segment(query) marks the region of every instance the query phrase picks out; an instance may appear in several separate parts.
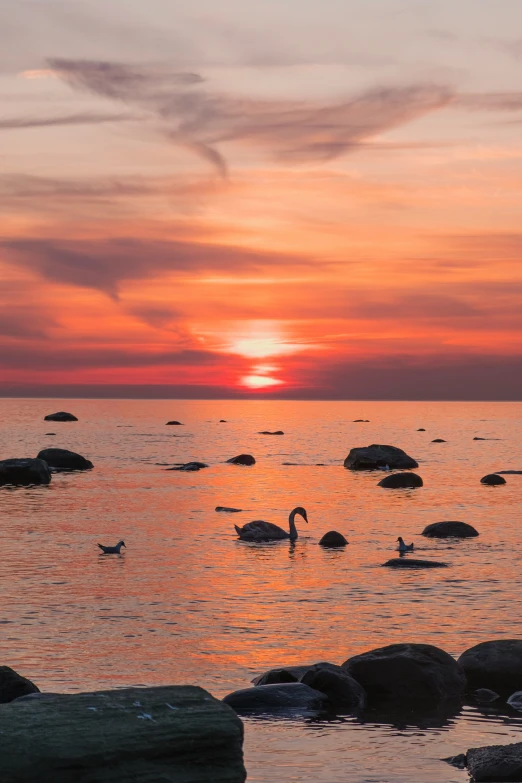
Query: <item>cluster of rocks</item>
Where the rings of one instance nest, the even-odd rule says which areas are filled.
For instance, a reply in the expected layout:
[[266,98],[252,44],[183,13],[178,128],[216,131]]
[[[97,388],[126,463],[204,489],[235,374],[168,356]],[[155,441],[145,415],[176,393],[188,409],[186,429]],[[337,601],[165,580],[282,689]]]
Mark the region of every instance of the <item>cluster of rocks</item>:
[[39,452],[37,458],[14,458],[0,461],[0,485],[24,486],[41,485],[48,485],[51,481],[52,472],[77,471],[91,470],[94,464],[81,455],[65,449],[49,448]]

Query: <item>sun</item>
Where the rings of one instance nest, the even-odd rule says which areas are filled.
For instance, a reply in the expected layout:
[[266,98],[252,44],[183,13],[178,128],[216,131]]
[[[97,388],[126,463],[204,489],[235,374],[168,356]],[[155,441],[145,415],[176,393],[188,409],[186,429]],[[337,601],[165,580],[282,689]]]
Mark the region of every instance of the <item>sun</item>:
[[243,377],[240,382],[242,386],[246,386],[252,389],[261,389],[281,385],[285,382],[283,381],[272,377],[252,374]]

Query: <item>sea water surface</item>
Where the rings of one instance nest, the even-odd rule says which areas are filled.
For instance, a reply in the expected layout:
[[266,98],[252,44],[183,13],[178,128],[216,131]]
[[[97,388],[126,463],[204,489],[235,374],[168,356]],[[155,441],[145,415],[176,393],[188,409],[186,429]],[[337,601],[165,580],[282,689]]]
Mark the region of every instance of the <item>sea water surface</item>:
[[[42,690],[70,692],[138,685],[199,684],[218,697],[247,685],[255,675],[271,667],[326,660],[338,663],[365,650],[400,641],[432,643],[456,656],[481,640],[522,637],[521,504],[522,476],[508,476],[505,487],[483,487],[479,478],[492,471],[522,468],[522,403],[37,400],[0,400],[0,458],[33,456],[50,445],[80,452],[95,463],[94,471],[54,475],[49,487],[0,488],[0,564],[0,660],[36,682]],[[487,708],[466,707],[458,714],[407,721],[363,722],[350,717],[327,722],[312,720],[246,720],[245,755],[249,781],[260,783],[462,783],[468,776],[440,760],[478,745],[522,741],[522,716],[503,703]],[[414,490],[384,490],[376,485],[382,474],[348,472],[342,464],[351,447],[383,442],[401,447],[418,460],[425,487]],[[298,521],[299,541],[257,545],[238,542],[233,526],[259,518],[286,526],[289,511],[298,504],[307,508],[309,524]],[[394,552],[398,535],[415,542],[417,556],[447,561],[449,569],[401,572],[380,567]],[[468,540],[428,540],[419,535],[427,523],[457,519],[475,525],[481,537]],[[350,540],[344,551],[325,550],[317,545],[322,535],[335,528]],[[192,460],[207,462],[211,467],[196,473],[166,472],[166,466]],[[114,544],[122,537],[128,546],[121,557],[100,557],[96,543]],[[79,417],[76,423],[43,422],[44,414],[67,409]],[[253,468],[225,464],[225,460],[246,451],[258,460]],[[215,513],[216,505],[242,508],[241,514]],[[280,429],[284,436],[263,436],[258,431]],[[174,418],[184,426],[164,426]]]

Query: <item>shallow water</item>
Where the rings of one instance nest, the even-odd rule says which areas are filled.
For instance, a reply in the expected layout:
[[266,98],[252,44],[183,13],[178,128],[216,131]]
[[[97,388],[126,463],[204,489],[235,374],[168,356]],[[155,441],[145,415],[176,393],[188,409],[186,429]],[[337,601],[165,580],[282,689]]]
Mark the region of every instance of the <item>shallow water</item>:
[[[2,520],[0,527],[2,607],[0,611],[1,660],[35,681],[43,690],[74,691],[133,685],[188,683],[201,684],[218,697],[248,684],[254,675],[273,666],[327,660],[338,663],[364,650],[398,641],[432,642],[456,656],[469,647],[487,639],[522,637],[520,499],[522,476],[508,476],[505,487],[483,487],[479,478],[493,470],[522,469],[521,426],[522,403],[416,403],[352,402],[0,400],[0,458],[32,456],[48,445],[77,450],[96,463],[93,472],[55,475],[49,487],[0,489]],[[417,725],[363,724],[349,718],[328,722],[246,720],[245,749],[249,780],[259,783],[402,783],[463,782],[468,776],[439,760],[478,745],[522,740],[522,715],[501,704],[497,710],[466,707],[459,715]],[[342,467],[349,448],[376,442],[398,445],[418,460],[425,487],[417,490],[384,490],[376,486],[382,474],[349,472]],[[261,518],[285,525],[289,510],[296,505],[306,506],[310,525],[298,521],[299,541],[254,545],[237,542],[233,525]],[[379,567],[393,555],[398,534],[415,542],[417,556],[448,561],[449,569],[401,572]],[[480,530],[480,538],[453,542],[423,539],[419,534],[428,523],[449,519],[468,521]],[[324,551],[316,543],[330,528],[340,530],[351,542],[345,551]],[[196,473],[165,472],[165,463],[207,461],[212,467]],[[114,544],[122,537],[128,546],[122,557],[99,557],[96,542]],[[81,419],[76,423],[43,422],[44,414],[68,409]],[[224,460],[243,452],[254,454],[258,464],[249,468],[224,464]],[[215,513],[217,504],[245,509],[241,514]],[[284,430],[285,436],[258,436],[258,430]],[[165,427],[171,418],[184,422],[184,427]],[[474,435],[497,440],[473,441]],[[441,436],[447,443],[430,443]]]

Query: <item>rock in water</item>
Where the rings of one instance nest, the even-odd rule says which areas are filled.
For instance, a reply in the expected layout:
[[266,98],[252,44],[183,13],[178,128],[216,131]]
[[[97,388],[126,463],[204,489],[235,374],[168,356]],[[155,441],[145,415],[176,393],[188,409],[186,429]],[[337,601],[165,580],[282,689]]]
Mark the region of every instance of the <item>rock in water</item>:
[[479,534],[477,530],[469,524],[457,521],[446,521],[444,522],[432,523],[425,528],[422,533],[423,536],[431,538],[443,538],[454,537],[461,538],[478,537]]
[[507,703],[514,709],[518,711],[522,712],[522,691],[518,691],[513,694],[507,699]]
[[345,468],[353,470],[374,470],[380,467],[388,467],[392,469],[412,469],[418,467],[418,463],[401,449],[391,446],[374,444],[368,447],[364,447],[352,448],[344,463]]
[[19,674],[8,666],[0,666],[0,704],[9,703],[21,697],[31,694],[39,693],[38,687],[29,680]]
[[336,665],[326,662],[321,662],[316,664],[280,667],[272,669],[254,678],[251,682],[257,686],[282,683],[299,682],[306,673],[312,669],[325,668],[337,669]]
[[446,441],[444,439],[438,438],[433,440],[432,439],[432,443],[445,443]]
[[432,645],[407,643],[402,643],[376,649],[348,659],[342,666],[366,691],[369,701],[374,704],[394,702],[398,705],[406,703],[423,703],[435,705],[442,702],[460,699],[466,686],[466,679],[463,669],[448,653]]
[[346,546],[348,543],[347,539],[340,533],[336,531],[329,531],[320,539],[319,545],[326,547],[337,548]]
[[395,489],[400,488],[417,488],[423,486],[423,481],[421,477],[414,473],[397,473],[386,476],[377,485],[385,488],[391,488]]
[[24,486],[49,484],[51,480],[51,473],[47,463],[40,459],[24,458],[22,459],[11,459],[0,461],[0,485],[13,485]]
[[228,463],[239,465],[250,466],[255,464],[257,462],[253,456],[246,454],[242,454],[237,456],[226,461]]
[[183,426],[181,422],[174,420],[173,421],[169,421],[165,424],[167,425],[174,426]]
[[477,689],[472,695],[477,702],[485,704],[490,703],[499,699],[500,695],[494,691],[484,688]]
[[267,435],[284,435],[284,431],[278,430],[280,431],[272,431],[274,432],[268,431],[263,431],[258,433],[258,434]]
[[217,506],[215,509],[216,512],[231,513],[238,513],[242,511],[242,509],[239,509],[231,507],[227,507]]
[[81,455],[65,449],[54,448],[50,448],[39,451],[38,459],[44,460],[49,466],[58,470],[69,471],[78,471],[93,469],[93,463]]
[[[138,780],[142,783],[179,783],[243,783],[246,778],[242,755],[243,725],[234,711],[200,688],[189,686],[171,686],[154,688],[133,688],[101,692],[56,696],[52,699],[22,700],[0,710],[0,729],[2,740],[1,780],[19,783],[70,783],[75,780],[84,783],[127,783]],[[21,753],[20,737],[28,738]]]
[[471,688],[486,688],[491,689],[501,694],[509,695],[518,690],[522,690],[522,640],[510,639],[483,642],[465,651],[458,660],[464,670]]
[[172,471],[195,472],[201,469],[209,467],[208,464],[200,462],[194,461],[175,466],[166,469]]
[[404,558],[392,558],[382,565],[388,567],[401,569],[418,569],[439,568],[448,567],[445,562],[408,558],[402,557]]
[[418,430],[416,431],[420,432],[424,432],[426,431],[425,428],[418,428]]
[[492,781],[499,783],[506,781],[522,783],[522,742],[508,745],[495,745],[469,749],[467,753],[467,765],[469,774],[476,783],[482,783],[486,781]]
[[310,668],[301,679],[301,682],[321,692],[327,696],[332,707],[337,711],[343,711],[350,712],[362,710],[366,704],[366,693],[361,685],[341,667],[335,667],[325,668],[319,666]]
[[46,421],[65,422],[69,422],[78,421],[77,417],[70,413],[62,411],[56,413],[45,416],[44,419]]
[[329,707],[328,698],[322,693],[300,682],[262,685],[236,691],[226,696],[223,701],[240,714],[256,713],[273,714],[286,713],[292,715],[296,714],[321,711]]
[[488,474],[482,478],[480,483],[486,485],[490,486],[494,486],[506,484],[506,480],[502,476],[495,474]]

